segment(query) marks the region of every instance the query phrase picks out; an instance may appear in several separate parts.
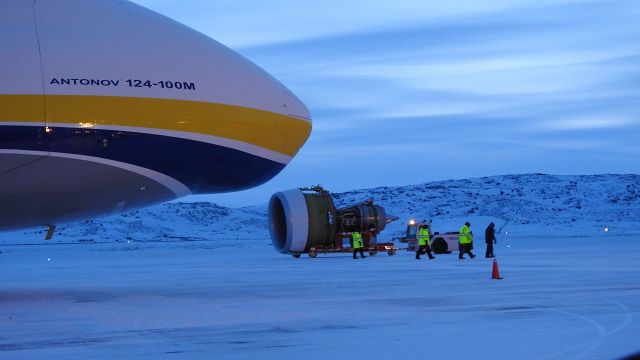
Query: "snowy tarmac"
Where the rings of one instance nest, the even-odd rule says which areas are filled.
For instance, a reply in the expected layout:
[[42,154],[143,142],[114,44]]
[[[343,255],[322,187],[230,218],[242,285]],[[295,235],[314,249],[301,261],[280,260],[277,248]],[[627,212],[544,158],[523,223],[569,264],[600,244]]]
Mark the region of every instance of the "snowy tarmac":
[[[383,254],[355,261],[345,254],[296,259],[275,252],[267,239],[247,242],[134,242],[69,244],[34,242],[38,245],[15,245],[6,240],[0,251],[0,359],[115,359],[422,359],[615,359],[640,351],[640,237],[636,236],[602,236],[586,238],[546,238],[541,240],[532,235],[497,244],[496,251],[503,280],[491,280],[491,259],[458,260],[457,254],[440,255],[434,260],[415,260],[412,253],[400,251],[393,258]],[[475,254],[484,255],[484,244],[476,244]]]

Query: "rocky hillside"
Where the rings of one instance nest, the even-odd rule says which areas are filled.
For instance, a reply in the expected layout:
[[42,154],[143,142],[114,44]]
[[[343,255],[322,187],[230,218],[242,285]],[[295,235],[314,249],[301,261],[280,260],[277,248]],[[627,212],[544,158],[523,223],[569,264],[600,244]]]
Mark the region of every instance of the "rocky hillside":
[[395,187],[385,187],[335,194],[337,206],[343,205],[369,197],[395,214],[430,218],[484,216],[507,220],[514,224],[566,224],[579,221],[610,223],[640,221],[640,175],[557,176],[541,174],[525,174],[488,177],[469,179],[440,181],[411,186]]
[[[640,223],[640,175],[557,176],[540,174],[527,174],[440,181],[408,186],[365,189],[333,194],[338,207],[362,201],[371,198],[389,212],[403,219],[389,226],[389,232],[398,233],[404,226],[404,220],[409,218],[424,219],[430,218],[443,223],[453,218],[457,224],[464,219],[478,219],[503,222],[508,220],[511,227],[528,226],[562,229],[588,229],[610,226],[628,229],[637,228]],[[184,203],[164,204],[115,216],[59,226],[55,241],[195,241],[215,238],[232,246],[239,240],[251,241],[255,240],[264,241],[268,239],[266,205],[234,209],[206,202]],[[31,237],[40,236],[31,231],[24,234]]]

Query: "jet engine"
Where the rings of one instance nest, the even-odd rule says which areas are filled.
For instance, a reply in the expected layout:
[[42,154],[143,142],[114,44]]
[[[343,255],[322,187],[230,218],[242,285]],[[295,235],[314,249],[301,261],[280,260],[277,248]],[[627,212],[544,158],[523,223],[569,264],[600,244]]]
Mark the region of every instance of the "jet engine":
[[319,186],[308,188],[293,189],[275,193],[271,198],[269,204],[269,224],[272,243],[276,250],[284,254],[297,254],[309,252],[310,248],[330,248],[334,247],[337,235],[341,233],[358,231],[362,232],[377,233],[383,231],[387,224],[398,217],[387,215],[383,207],[376,205],[370,200],[337,209],[329,192]]

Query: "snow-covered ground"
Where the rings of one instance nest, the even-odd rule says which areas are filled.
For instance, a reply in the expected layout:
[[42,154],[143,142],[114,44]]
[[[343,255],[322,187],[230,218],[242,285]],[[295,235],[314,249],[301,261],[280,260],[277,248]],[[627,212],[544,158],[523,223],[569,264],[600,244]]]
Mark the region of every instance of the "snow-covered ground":
[[[244,359],[335,358],[409,359],[422,358],[481,359],[614,359],[640,351],[640,177],[634,175],[589,177],[553,177],[542,175],[524,175],[441,182],[408,187],[361,190],[336,195],[337,203],[347,204],[370,197],[401,218],[433,218],[435,230],[456,230],[466,219],[479,234],[490,220],[499,225],[509,219],[495,246],[503,280],[491,280],[492,261],[482,258],[458,260],[456,254],[437,256],[436,260],[415,260],[412,253],[401,251],[395,256],[380,255],[353,261],[348,254],[296,259],[274,252],[268,237],[264,205],[234,210],[207,203],[174,203],[104,219],[62,226],[53,241],[44,243],[42,233],[31,231],[0,234],[0,359],[59,358],[63,359],[110,358]],[[399,220],[382,235],[392,237],[405,226]],[[476,255],[484,252],[482,240],[476,242]]]

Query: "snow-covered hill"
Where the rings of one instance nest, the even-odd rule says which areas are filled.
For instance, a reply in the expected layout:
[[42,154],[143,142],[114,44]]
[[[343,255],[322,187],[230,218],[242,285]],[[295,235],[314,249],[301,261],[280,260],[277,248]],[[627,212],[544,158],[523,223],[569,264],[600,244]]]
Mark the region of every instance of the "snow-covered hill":
[[[372,198],[376,204],[384,206],[389,213],[399,216],[401,220],[391,224],[382,235],[390,237],[402,231],[406,219],[433,219],[435,231],[456,230],[467,219],[479,229],[491,220],[499,226],[508,220],[507,229],[527,229],[526,233],[560,232],[568,236],[600,231],[606,227],[619,232],[637,231],[640,220],[640,175],[557,176],[540,174],[525,174],[487,177],[461,180],[447,180],[408,186],[366,189],[334,194],[336,206],[340,207]],[[268,236],[266,205],[241,208],[228,208],[205,202],[174,202],[110,217],[60,226],[54,239],[58,241],[192,241],[216,239],[219,246],[237,246],[239,241],[266,240]],[[30,231],[23,234],[31,238],[43,236],[37,232]],[[270,194],[265,194],[266,201]]]
[[[340,206],[369,196],[393,214],[402,218],[432,219],[448,224],[452,221],[459,225],[449,230],[455,230],[467,219],[479,218],[494,219],[499,226],[508,220],[510,227],[528,225],[538,231],[582,232],[607,227],[631,230],[640,223],[640,175],[557,176],[541,174],[525,174],[487,177],[459,180],[448,180],[401,187],[384,187],[336,194],[336,205]],[[438,229],[436,222],[433,228]]]

